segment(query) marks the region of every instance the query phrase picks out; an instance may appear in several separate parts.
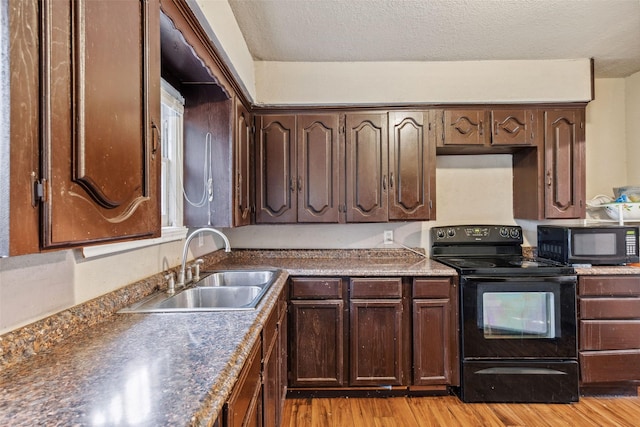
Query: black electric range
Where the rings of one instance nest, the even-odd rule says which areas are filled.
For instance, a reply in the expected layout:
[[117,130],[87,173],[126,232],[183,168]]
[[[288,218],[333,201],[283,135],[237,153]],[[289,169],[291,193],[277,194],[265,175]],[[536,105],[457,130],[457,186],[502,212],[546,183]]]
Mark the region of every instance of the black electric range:
[[522,251],[522,231],[519,226],[503,225],[466,225],[458,226],[434,227],[431,232],[432,242],[432,258],[456,269],[459,274],[460,288],[460,361],[461,381],[459,390],[460,398],[465,402],[499,402],[566,403],[578,401],[579,395],[579,382],[577,352],[576,284],[577,278],[573,268],[550,260],[525,258]]

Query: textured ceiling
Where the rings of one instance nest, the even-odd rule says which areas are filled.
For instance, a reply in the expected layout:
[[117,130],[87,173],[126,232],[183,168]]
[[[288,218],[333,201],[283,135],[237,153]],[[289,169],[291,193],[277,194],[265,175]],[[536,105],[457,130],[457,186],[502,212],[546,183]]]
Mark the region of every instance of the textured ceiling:
[[434,61],[549,59],[594,58],[596,77],[625,77],[640,70],[640,0],[341,0],[228,0],[254,60],[277,61]]

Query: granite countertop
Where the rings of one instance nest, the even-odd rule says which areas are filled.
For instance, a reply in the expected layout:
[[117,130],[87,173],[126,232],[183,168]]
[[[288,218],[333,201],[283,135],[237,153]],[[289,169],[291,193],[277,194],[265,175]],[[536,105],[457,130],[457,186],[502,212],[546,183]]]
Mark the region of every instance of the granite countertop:
[[392,275],[455,275],[455,270],[416,255],[391,256],[367,251],[333,251],[329,257],[326,251],[235,251],[230,254],[217,252],[205,258],[205,269],[241,268],[270,266],[284,269],[256,309],[252,311],[155,314],[116,314],[21,362],[8,367],[0,373],[0,425],[24,426],[41,425],[137,425],[145,426],[208,425],[218,416],[262,327],[289,275],[387,276]]

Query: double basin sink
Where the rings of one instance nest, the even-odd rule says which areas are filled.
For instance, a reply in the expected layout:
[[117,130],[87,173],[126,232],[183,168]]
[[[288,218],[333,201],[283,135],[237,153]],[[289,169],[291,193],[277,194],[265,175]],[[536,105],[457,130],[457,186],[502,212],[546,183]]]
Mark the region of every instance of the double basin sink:
[[277,270],[224,270],[226,271],[203,272],[203,278],[183,290],[179,290],[173,296],[163,292],[159,292],[120,311],[122,313],[146,313],[242,310],[254,310],[275,280]]

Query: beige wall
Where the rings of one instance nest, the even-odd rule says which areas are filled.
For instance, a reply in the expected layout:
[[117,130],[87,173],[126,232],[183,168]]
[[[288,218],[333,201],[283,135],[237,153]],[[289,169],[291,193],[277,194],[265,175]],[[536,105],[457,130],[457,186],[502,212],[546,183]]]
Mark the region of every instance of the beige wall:
[[640,72],[639,72],[625,79],[625,102],[626,124],[627,162],[628,166],[627,177],[627,183],[635,185],[640,185]]
[[586,195],[589,200],[597,195],[606,195],[613,196],[612,187],[627,185],[627,166],[625,120],[625,79],[597,79],[595,89],[595,100],[588,104],[586,115],[586,133],[587,137],[586,152],[586,168],[587,172],[586,187]]
[[591,71],[589,59],[576,60],[534,61],[469,61],[447,62],[373,62],[327,63],[256,62],[256,91],[258,104],[373,104],[378,103],[395,104],[407,103],[538,102],[587,101],[591,98]]

